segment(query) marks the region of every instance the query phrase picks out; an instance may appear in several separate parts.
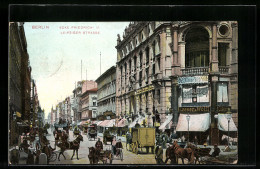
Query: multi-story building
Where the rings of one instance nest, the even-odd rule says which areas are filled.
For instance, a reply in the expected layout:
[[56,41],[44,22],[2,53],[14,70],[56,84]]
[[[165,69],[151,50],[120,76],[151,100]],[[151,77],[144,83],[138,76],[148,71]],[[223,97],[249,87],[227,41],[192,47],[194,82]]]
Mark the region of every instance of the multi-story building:
[[[230,21],[208,22],[177,22],[138,22],[130,23],[129,27],[125,29],[122,42],[118,37],[117,52],[118,50],[117,67],[117,88],[116,92],[117,100],[117,113],[122,115],[140,114],[144,117],[148,117],[153,113],[155,120],[151,121],[148,120],[148,127],[153,122],[159,118],[161,123],[160,128],[164,130],[172,127],[176,129],[178,134],[187,136],[191,141],[196,135],[202,143],[208,138],[211,144],[218,144],[222,135],[228,131],[237,131],[237,72],[238,74],[237,66],[238,62],[237,57],[238,46],[237,37],[238,37],[237,22]],[[234,117],[230,119],[229,125],[227,118],[230,109]]]
[[[227,134],[228,130],[233,132],[237,130],[237,104],[238,100],[237,96],[238,88],[237,84],[238,64],[237,56],[238,46],[237,38],[238,38],[237,22],[233,21],[221,21],[217,22],[173,22],[171,26],[173,43],[171,45],[173,53],[171,62],[172,66],[172,101],[174,118],[172,123],[177,125],[176,131],[187,131],[188,126],[186,117],[189,113],[189,123],[198,125],[189,126],[191,132],[190,139],[193,139],[197,135],[202,142],[208,137],[211,144],[219,144],[223,134]],[[233,115],[229,123],[229,130],[228,127],[227,112],[231,111]]]
[[16,118],[22,118],[23,114],[22,113],[22,81],[21,77],[22,67],[21,69],[22,63],[21,65],[23,55],[22,40],[20,37],[22,36],[21,28],[19,27],[23,26],[19,23],[10,23],[9,26],[9,48],[8,69],[9,67],[8,74],[8,80],[9,92],[8,90],[9,95],[8,100],[9,108],[9,131],[10,129],[9,138],[9,144],[13,145],[16,141],[18,136],[17,135],[16,122]]
[[161,123],[165,121],[166,113],[168,113],[170,107],[171,89],[171,78],[170,80],[171,72],[171,47],[168,45],[171,41],[170,29],[164,30],[168,33],[166,37],[161,34],[162,29],[158,29],[158,22],[131,22],[124,32],[123,39],[122,41],[118,36],[117,45],[117,80],[116,78],[117,86],[116,90],[117,104],[117,115],[126,116],[130,122],[138,117],[146,120],[148,126],[155,126],[155,116],[157,121],[161,122]]
[[[116,72],[116,68],[117,67],[113,66],[110,68],[99,77],[98,78],[96,81],[98,85],[97,97],[97,101],[98,109],[97,108],[99,118],[100,120],[104,120],[110,113],[110,116],[114,115],[115,117],[116,113]],[[106,117],[102,117],[105,116],[107,116]]]
[[87,81],[83,81],[82,90],[82,92],[79,105],[81,114],[81,120],[95,119],[97,115],[97,84],[95,81],[91,80],[85,80]]
[[39,102],[38,98],[37,89],[36,83],[34,79],[31,79],[31,92],[30,97],[31,95],[30,100],[30,124],[31,122],[32,126],[36,126],[37,114],[39,106]]
[[76,85],[75,88],[73,91],[73,99],[74,97],[73,101],[74,99],[72,106],[74,116],[74,120],[76,124],[77,123],[80,122],[81,116],[80,107],[79,108],[80,99],[82,91],[82,83],[84,82],[78,81],[77,83],[77,87]]

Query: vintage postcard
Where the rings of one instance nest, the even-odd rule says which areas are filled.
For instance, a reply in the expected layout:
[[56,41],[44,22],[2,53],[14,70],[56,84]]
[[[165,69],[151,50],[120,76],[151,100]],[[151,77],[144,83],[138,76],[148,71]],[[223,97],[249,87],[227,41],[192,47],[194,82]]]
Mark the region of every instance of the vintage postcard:
[[238,61],[238,26],[239,22],[234,20],[206,21],[172,21],[92,22],[9,22],[9,60],[8,64],[9,108],[9,165],[51,165],[64,164],[75,165],[80,164],[89,165],[104,164],[108,165],[121,164],[132,164],[137,165],[144,164],[165,165],[180,164],[237,164],[238,156]]

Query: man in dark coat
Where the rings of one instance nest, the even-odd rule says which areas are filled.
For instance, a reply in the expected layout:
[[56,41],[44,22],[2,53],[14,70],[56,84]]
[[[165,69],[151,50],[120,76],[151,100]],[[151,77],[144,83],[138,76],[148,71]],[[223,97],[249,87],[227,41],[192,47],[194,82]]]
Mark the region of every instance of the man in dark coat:
[[34,163],[34,157],[33,153],[31,153],[30,149],[28,152],[28,157],[26,163],[28,165],[33,165]]
[[210,155],[213,157],[219,156],[220,150],[216,144],[214,146],[214,152]]

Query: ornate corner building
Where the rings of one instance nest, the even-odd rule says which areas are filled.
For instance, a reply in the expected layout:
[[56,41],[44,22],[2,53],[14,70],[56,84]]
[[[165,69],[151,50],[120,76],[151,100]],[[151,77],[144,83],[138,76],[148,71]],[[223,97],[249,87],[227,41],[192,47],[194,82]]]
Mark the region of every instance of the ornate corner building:
[[[220,144],[222,135],[227,135],[227,131],[237,135],[238,115],[238,93],[238,29],[236,21],[227,21],[201,22],[197,21],[187,22],[175,21],[177,22],[131,22],[124,32],[122,41],[118,35],[116,50],[117,48],[116,81],[116,108],[117,116],[124,116],[132,121],[136,118],[144,117],[147,121],[147,126],[156,126],[156,122],[160,123],[159,129],[165,130],[173,128],[182,135],[187,136],[187,130],[191,141],[195,136],[199,137],[202,142],[209,140],[210,144]],[[233,114],[231,119],[226,115]]]

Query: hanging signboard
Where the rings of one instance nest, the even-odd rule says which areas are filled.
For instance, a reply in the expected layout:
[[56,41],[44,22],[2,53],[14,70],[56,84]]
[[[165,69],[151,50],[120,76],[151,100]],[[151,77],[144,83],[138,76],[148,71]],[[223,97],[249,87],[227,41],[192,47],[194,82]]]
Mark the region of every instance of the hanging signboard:
[[231,106],[218,106],[217,108],[217,112],[220,113],[227,113],[231,108]]
[[210,112],[210,107],[179,107],[179,113],[203,113]]
[[208,83],[208,76],[191,76],[187,77],[179,77],[178,80],[178,84],[191,84],[204,83]]

